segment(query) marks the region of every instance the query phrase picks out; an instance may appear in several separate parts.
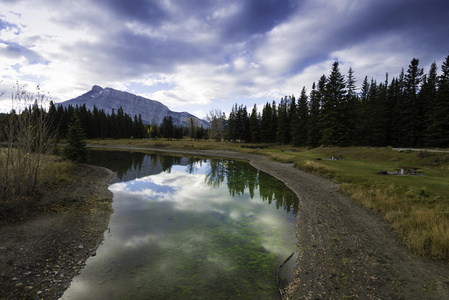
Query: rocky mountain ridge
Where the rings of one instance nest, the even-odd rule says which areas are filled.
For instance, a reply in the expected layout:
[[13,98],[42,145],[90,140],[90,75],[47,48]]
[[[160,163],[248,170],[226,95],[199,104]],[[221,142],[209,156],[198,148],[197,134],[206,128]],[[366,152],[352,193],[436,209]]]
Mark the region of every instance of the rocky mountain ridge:
[[189,126],[189,122],[188,119],[193,118],[197,121],[197,126],[209,127],[208,122],[197,117],[187,112],[173,112],[166,106],[160,102],[139,96],[130,93],[109,88],[103,88],[97,85],[94,85],[91,90],[84,94],[73,99],[59,103],[56,105],[69,106],[81,106],[85,103],[87,110],[93,110],[95,106],[98,110],[103,109],[107,114],[111,114],[114,108],[115,113],[121,106],[125,113],[133,117],[135,115],[141,115],[142,121],[146,124],[150,124],[155,123],[160,125],[166,116],[171,116],[175,126]]

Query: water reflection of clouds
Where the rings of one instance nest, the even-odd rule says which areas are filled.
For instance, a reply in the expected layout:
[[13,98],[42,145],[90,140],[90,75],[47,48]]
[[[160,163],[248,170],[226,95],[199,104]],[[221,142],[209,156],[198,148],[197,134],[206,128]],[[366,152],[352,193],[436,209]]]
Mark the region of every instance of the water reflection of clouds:
[[[184,167],[172,168],[170,173],[166,172],[126,182],[114,184],[111,189],[122,204],[130,205],[134,211],[132,216],[135,220],[148,218],[147,209],[158,210],[159,214],[169,216],[178,214],[174,210],[187,212],[206,213],[215,213],[220,215],[224,218],[229,218],[236,222],[242,219],[251,219],[249,225],[255,230],[260,231],[272,228],[274,232],[282,232],[281,228],[285,225],[285,218],[278,218],[279,211],[271,209],[257,196],[250,198],[249,192],[234,198],[230,196],[225,184],[211,192],[211,187],[205,183],[205,166],[197,167],[197,174],[187,174]],[[164,248],[173,246],[173,242],[169,244],[166,234],[155,234],[146,232],[141,235],[135,235],[136,228],[130,228],[130,232],[125,234],[123,243],[129,247],[135,247],[150,243],[155,243]],[[268,250],[279,252],[279,248],[275,250],[272,235],[263,235],[263,246]],[[163,201],[167,206],[167,210],[160,207],[147,206],[148,201]],[[171,224],[158,224],[159,231],[165,231],[160,228]]]
[[169,201],[174,203],[176,209],[200,212],[208,211],[212,211],[224,213],[229,210],[223,209],[236,201],[229,196],[226,188],[215,189],[211,194],[211,189],[205,182],[205,175],[201,173],[190,174],[172,169],[171,173],[161,173],[157,175],[150,176],[132,181],[118,183],[111,186],[110,189],[116,195],[120,195],[121,199],[125,198],[130,199],[140,198],[141,200],[160,201]]
[[[235,197],[231,196],[225,180],[220,186],[212,187],[206,183],[207,166],[196,164],[194,174],[187,174],[185,166],[173,166],[170,172],[164,172],[126,182],[122,182],[111,185],[110,189],[114,194],[114,213],[110,220],[111,233],[107,236],[103,246],[98,249],[97,256],[92,258],[88,263],[94,266],[92,271],[83,271],[86,276],[79,276],[71,287],[82,294],[77,294],[91,297],[76,299],[93,299],[99,295],[107,295],[119,287],[130,288],[139,282],[148,280],[149,273],[156,273],[161,278],[166,278],[170,284],[176,284],[176,280],[182,280],[182,265],[190,268],[200,260],[206,263],[201,266],[208,281],[221,272],[228,273],[239,267],[239,258],[228,255],[225,250],[227,241],[237,239],[243,243],[260,236],[261,247],[284,258],[292,251],[277,245],[279,241],[289,235],[294,236],[293,230],[286,230],[291,221],[284,211],[278,211],[255,195],[252,199],[248,192]],[[94,280],[90,279],[89,273],[101,272],[101,267],[113,270],[99,276],[111,276],[115,279],[108,285],[96,286]],[[129,268],[132,278],[123,276]],[[165,257],[166,253],[175,253],[174,256]],[[124,265],[116,271],[114,265]],[[214,228],[221,230],[218,237]],[[242,227],[246,232],[239,232]],[[214,268],[221,271],[210,271]]]

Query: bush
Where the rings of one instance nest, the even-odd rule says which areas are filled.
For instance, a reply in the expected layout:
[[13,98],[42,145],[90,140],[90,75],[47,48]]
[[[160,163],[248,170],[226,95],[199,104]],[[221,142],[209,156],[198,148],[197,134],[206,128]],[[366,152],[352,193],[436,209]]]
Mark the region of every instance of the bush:
[[34,199],[39,190],[41,173],[45,173],[43,169],[46,162],[47,154],[53,152],[56,144],[54,135],[51,129],[51,121],[48,115],[44,110],[43,105],[47,98],[39,92],[39,86],[37,94],[31,94],[17,84],[12,97],[13,104],[17,107],[18,111],[12,110],[10,114],[2,118],[0,139],[6,148],[0,149],[0,206],[7,207],[21,211],[28,203]]

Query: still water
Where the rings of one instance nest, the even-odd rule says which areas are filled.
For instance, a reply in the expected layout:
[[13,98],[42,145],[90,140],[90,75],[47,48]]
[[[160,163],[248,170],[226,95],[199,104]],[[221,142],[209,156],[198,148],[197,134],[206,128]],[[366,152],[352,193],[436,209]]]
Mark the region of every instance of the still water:
[[[91,151],[91,163],[109,168],[118,174],[110,189],[114,193],[113,212],[103,243],[97,249],[97,255],[88,259],[86,266],[74,280],[62,299],[278,299],[279,295],[276,284],[277,270],[280,264],[296,250],[296,242],[294,226],[294,215],[299,207],[297,197],[283,183],[243,162],[221,159],[182,158],[164,155],[126,152]],[[292,268],[291,264],[281,268],[284,278]]]

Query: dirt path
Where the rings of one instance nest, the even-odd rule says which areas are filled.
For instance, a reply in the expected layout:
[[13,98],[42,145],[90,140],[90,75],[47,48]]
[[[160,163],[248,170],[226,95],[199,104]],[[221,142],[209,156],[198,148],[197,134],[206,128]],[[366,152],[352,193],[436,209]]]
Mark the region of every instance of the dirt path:
[[[247,160],[255,167],[285,182],[300,198],[300,209],[296,219],[296,226],[300,254],[297,262],[296,279],[285,289],[285,299],[340,299],[344,298],[365,299],[449,299],[449,264],[442,262],[438,262],[409,253],[388,224],[378,215],[365,209],[347,197],[336,192],[337,183],[315,176],[294,168],[292,164],[286,164],[270,161],[267,157],[237,152],[209,150],[147,149],[181,154],[214,156]],[[144,149],[140,147],[116,146],[117,149]]]

